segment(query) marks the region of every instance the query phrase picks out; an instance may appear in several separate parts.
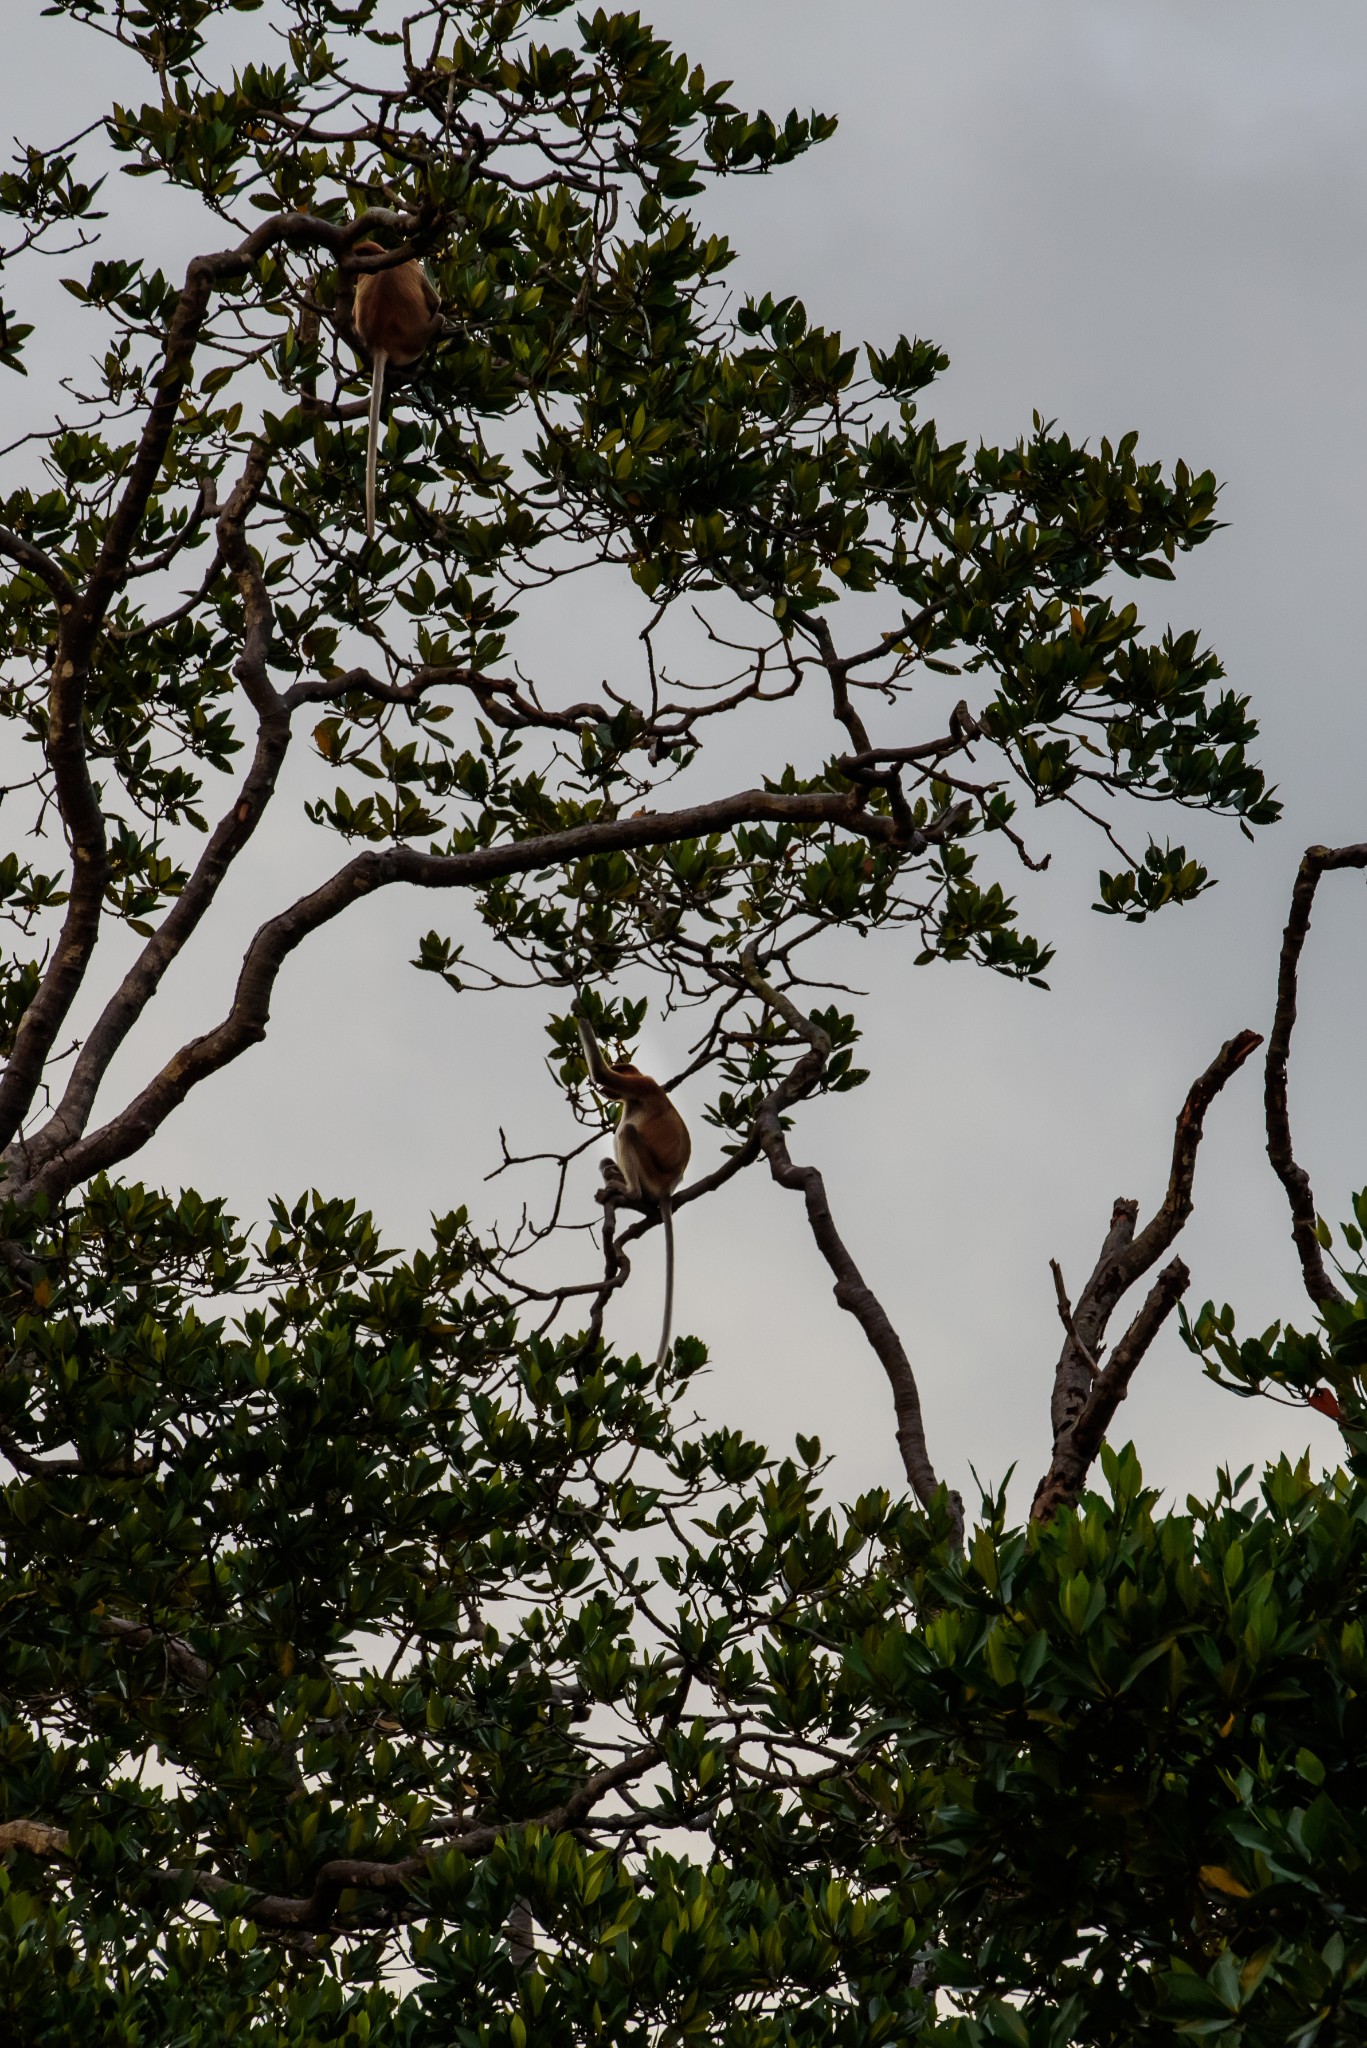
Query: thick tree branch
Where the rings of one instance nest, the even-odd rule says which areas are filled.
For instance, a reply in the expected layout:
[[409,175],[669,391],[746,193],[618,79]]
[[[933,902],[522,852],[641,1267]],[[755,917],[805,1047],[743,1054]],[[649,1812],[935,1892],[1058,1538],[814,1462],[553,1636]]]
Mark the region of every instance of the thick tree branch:
[[1051,1400],[1051,1422],[1055,1446],[1075,1421],[1089,1395],[1096,1357],[1104,1347],[1102,1338],[1110,1314],[1124,1289],[1117,1281],[1119,1257],[1132,1243],[1139,1205],[1133,1198],[1117,1198],[1099,1257],[1079,1299],[1066,1340],[1057,1363]]
[[760,820],[836,826],[916,855],[934,840],[936,826],[902,836],[889,818],[861,810],[849,796],[832,793],[796,794],[753,789],[685,809],[590,822],[558,832],[447,856],[426,854],[405,846],[358,855],[325,883],[260,928],[245,955],[231,1010],[216,1028],[184,1045],[124,1110],[86,1138],[41,1161],[15,1192],[24,1199],[41,1192],[58,1196],[89,1176],[135,1153],[195,1086],[265,1037],[274,985],[284,961],[307,937],[367,895],[400,881],[427,888],[479,887],[511,875],[533,873],[597,853],[668,844]]
[[0,1856],[20,1847],[39,1857],[65,1856],[69,1851],[69,1837],[67,1831],[51,1825],[26,1818],[21,1818],[0,1824]]
[[1292,1216],[1292,1232],[1307,1292],[1316,1305],[1345,1298],[1328,1274],[1316,1233],[1317,1211],[1309,1176],[1294,1158],[1289,1118],[1287,1073],[1290,1042],[1297,1014],[1297,982],[1299,961],[1309,929],[1314,898],[1320,876],[1330,869],[1367,867],[1367,845],[1358,844],[1336,849],[1314,845],[1306,851],[1298,871],[1280,954],[1276,1007],[1265,1064],[1265,1120],[1268,1156],[1286,1193]]
[[1070,1430],[1057,1442],[1051,1464],[1038,1489],[1032,1509],[1032,1519],[1045,1522],[1062,1506],[1075,1503],[1120,1402],[1125,1398],[1131,1378],[1169,1314],[1189,1284],[1190,1274],[1182,1259],[1176,1258],[1161,1272],[1105,1368],[1097,1373],[1086,1401]]
[[[835,1278],[834,1295],[839,1306],[856,1318],[887,1377],[893,1396],[897,1442],[906,1478],[924,1507],[929,1508],[943,1488],[929,1455],[917,1383],[900,1337],[882,1305],[862,1275],[836,1227],[820,1170],[793,1163],[783,1131],[782,1111],[815,1083],[830,1056],[831,1040],[821,1027],[802,1015],[790,998],[770,985],[759,971],[755,947],[749,946],[741,956],[745,982],[807,1042],[809,1050],[765,1100],[756,1119],[756,1132],[776,1183],[803,1194],[813,1238]],[[963,1507],[958,1492],[945,1488],[957,1541],[963,1537]]]
[[81,1475],[86,1469],[80,1459],[70,1458],[47,1459],[36,1457],[25,1449],[7,1426],[0,1425],[0,1454],[18,1472],[32,1478]]
[[101,806],[89,774],[82,725],[89,648],[71,623],[79,614],[74,605],[63,615],[48,689],[48,720],[45,749],[54,780],[58,808],[69,843],[72,867],[65,917],[39,988],[22,1016],[0,1086],[0,1148],[10,1145],[39,1087],[45,1062],[81,985],[98,933],[108,869],[107,843]]

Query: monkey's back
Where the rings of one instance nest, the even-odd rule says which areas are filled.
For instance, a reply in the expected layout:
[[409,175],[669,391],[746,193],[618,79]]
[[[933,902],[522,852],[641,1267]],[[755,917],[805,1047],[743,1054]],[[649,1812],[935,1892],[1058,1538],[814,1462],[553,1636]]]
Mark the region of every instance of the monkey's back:
[[388,270],[363,274],[357,281],[354,304],[355,329],[372,355],[382,352],[387,360],[400,367],[419,361],[438,326],[436,295],[419,262],[412,260]]

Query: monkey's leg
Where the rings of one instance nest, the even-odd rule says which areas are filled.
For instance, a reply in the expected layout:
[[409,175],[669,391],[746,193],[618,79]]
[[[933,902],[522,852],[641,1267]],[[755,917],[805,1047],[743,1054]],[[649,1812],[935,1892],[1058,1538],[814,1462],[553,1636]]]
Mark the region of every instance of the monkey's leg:
[[630,1198],[640,1200],[645,1192],[645,1182],[636,1148],[636,1135],[625,1116],[617,1126],[614,1136],[616,1169]]

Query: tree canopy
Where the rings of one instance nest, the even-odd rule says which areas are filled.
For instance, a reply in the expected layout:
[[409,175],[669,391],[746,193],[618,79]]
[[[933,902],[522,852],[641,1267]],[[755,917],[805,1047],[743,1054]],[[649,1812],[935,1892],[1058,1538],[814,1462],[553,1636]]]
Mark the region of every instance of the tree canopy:
[[[1364,1204],[1336,1277],[1286,1113],[1297,968],[1319,879],[1367,849],[1311,849],[1297,884],[1267,1065],[1269,1143],[1319,1324],[1246,1342],[1211,1303],[1185,1322],[1190,1344],[1236,1393],[1315,1402],[1343,1424],[1342,1472],[1287,1465],[1169,1514],[1106,1435],[1132,1375],[1190,1283],[1180,1257],[1160,1267],[1106,1356],[1109,1321],[1182,1231],[1208,1108],[1261,1041],[1247,1030],[1220,1049],[1179,1110],[1168,1191],[1149,1219],[1121,1200],[1077,1302],[1060,1283],[1053,1454],[1024,1531],[989,1493],[974,1529],[935,1468],[910,1359],[800,1145],[802,1105],[861,1086],[858,1019],[831,967],[846,933],[1037,982],[1050,964],[1010,891],[1043,891],[1050,807],[1080,812],[1100,836],[1099,911],[1133,921],[1193,899],[1211,879],[1170,833],[1174,808],[1273,822],[1249,708],[1195,632],[1147,629],[1134,594],[1216,531],[1216,479],[1142,454],[1132,433],[1088,447],[1042,417],[1010,448],[942,442],[925,402],[948,359],[924,338],[849,345],[792,299],[729,294],[730,246],[690,206],[709,180],[776,173],[833,132],[828,115],[748,113],[633,14],[443,0],[405,15],[379,0],[55,0],[67,33],[110,37],[145,61],[149,94],[69,142],[37,137],[2,175],[5,372],[37,368],[44,336],[24,310],[34,264],[57,254],[91,339],[91,366],[0,478],[9,841],[0,884],[16,947],[0,961],[1,1449],[0,1986],[20,2039],[182,2042],[941,2044],[1356,2041],[1367,2013],[1362,1717]],[[293,953],[367,895],[461,891],[484,948],[415,922],[415,965],[470,1001],[539,1003],[564,1104],[564,1135],[520,1170],[539,1190],[513,1228],[469,1200],[401,1254],[357,1205],[316,1192],[244,1225],[214,1195],[144,1186],[126,1172],[190,1093],[260,1047]],[[797,1192],[862,1356],[884,1372],[907,1490],[836,1505],[819,1442],[769,1449],[692,1415],[707,1331],[649,1364],[614,1347],[609,1320],[656,1208],[590,1184],[605,1120],[587,1085],[572,1009],[624,1056],[651,1004],[684,1015],[722,1162],[678,1191],[683,1206],[754,1170]],[[281,770],[301,725],[313,743],[307,819],[342,844],[321,883],[282,857],[223,1017],[119,1092],[128,1046],[190,942],[212,949],[233,864],[279,809]],[[428,267],[444,325],[418,365],[390,375],[376,538],[363,530],[367,364],[352,317],[357,277],[414,257]],[[637,657],[588,698],[527,649],[536,607],[590,575],[638,620]],[[150,178],[200,209],[204,251],[171,279],[103,229],[102,178]]]

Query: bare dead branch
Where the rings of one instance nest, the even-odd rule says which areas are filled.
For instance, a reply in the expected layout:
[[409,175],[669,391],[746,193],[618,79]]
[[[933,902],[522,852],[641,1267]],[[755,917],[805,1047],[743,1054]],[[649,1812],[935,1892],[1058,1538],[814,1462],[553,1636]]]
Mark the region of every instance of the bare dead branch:
[[[1137,1233],[1138,1202],[1130,1198],[1116,1199],[1101,1254],[1078,1299],[1056,1367],[1051,1398],[1052,1447],[1050,1470],[1052,1474],[1093,1393],[1116,1363],[1117,1352],[1103,1371],[1096,1370],[1110,1316],[1127,1290],[1165,1254],[1191,1214],[1194,1172],[1207,1109],[1218,1094],[1261,1042],[1260,1034],[1246,1030],[1227,1041],[1189,1090],[1176,1122],[1169,1180],[1163,1201],[1148,1224]],[[1036,1496],[1037,1505],[1050,1476],[1046,1472]]]
[[1074,1424],[1055,1447],[1052,1462],[1039,1487],[1032,1508],[1032,1520],[1046,1521],[1062,1506],[1075,1503],[1120,1402],[1125,1398],[1130,1380],[1168,1316],[1190,1283],[1190,1272],[1179,1257],[1162,1270],[1104,1370],[1097,1373],[1090,1394]]
[[1079,1356],[1095,1378],[1100,1369],[1097,1360],[1093,1358],[1078,1333],[1060,1265],[1056,1260],[1050,1259],[1049,1264],[1054,1280],[1060,1319],[1065,1330],[1072,1340]]
[[1118,1283],[1118,1258],[1132,1243],[1138,1212],[1137,1200],[1117,1197],[1099,1258],[1081,1293],[1070,1330],[1057,1362],[1051,1399],[1051,1423],[1055,1447],[1072,1426],[1090,1394],[1093,1375],[1089,1363],[1102,1349],[1102,1336],[1114,1305],[1124,1290]]
[[1316,1305],[1345,1298],[1327,1271],[1316,1232],[1317,1211],[1309,1176],[1294,1157],[1289,1117],[1287,1072],[1290,1042],[1297,1014],[1297,979],[1300,958],[1309,929],[1314,898],[1321,874],[1332,869],[1367,867],[1367,845],[1359,844],[1336,849],[1316,845],[1307,849],[1298,869],[1280,954],[1276,1005],[1265,1065],[1265,1121],[1268,1156],[1287,1196],[1292,1218],[1292,1234],[1308,1295]]
[[1245,1029],[1226,1042],[1203,1074],[1192,1085],[1177,1119],[1168,1187],[1158,1212],[1118,1257],[1122,1291],[1156,1263],[1173,1242],[1192,1212],[1192,1188],[1197,1154],[1203,1133],[1205,1115],[1216,1096],[1262,1042],[1261,1034]]

